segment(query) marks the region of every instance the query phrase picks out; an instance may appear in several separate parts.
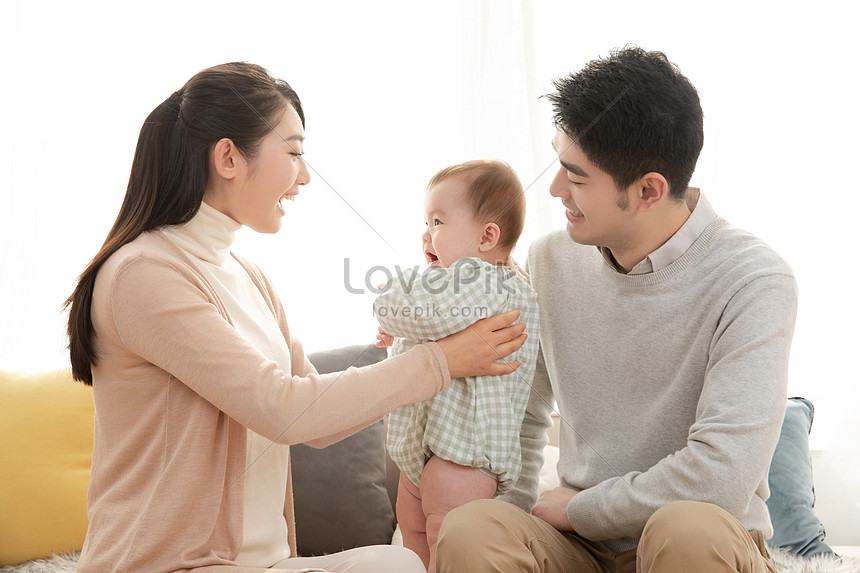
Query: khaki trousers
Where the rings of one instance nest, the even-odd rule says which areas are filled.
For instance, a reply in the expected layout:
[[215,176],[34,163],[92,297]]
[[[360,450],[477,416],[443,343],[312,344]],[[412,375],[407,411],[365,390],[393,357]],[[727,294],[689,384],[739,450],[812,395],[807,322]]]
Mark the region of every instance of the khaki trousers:
[[602,542],[588,540],[574,533],[564,533],[513,505],[499,500],[479,500],[460,507],[449,513],[443,524],[437,546],[437,573],[604,573],[742,572],[747,573],[775,573],[761,531],[747,531],[735,517],[717,506],[705,503],[685,501],[671,503],[656,511],[646,524],[637,549],[617,554],[607,549]]

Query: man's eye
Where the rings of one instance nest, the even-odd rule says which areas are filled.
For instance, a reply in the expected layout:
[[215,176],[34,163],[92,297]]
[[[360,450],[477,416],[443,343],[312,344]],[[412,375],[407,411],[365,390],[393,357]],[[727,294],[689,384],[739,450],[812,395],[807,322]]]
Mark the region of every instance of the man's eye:
[[288,153],[296,158],[299,158],[303,156],[304,154],[305,153],[293,152]]
[[569,184],[574,185],[580,185],[583,183],[581,182],[580,182],[572,180],[568,179]]

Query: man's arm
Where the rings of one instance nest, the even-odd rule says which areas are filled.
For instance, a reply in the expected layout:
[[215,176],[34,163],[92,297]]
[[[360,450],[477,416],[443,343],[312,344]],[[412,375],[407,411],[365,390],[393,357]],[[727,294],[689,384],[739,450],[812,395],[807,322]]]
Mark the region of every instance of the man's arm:
[[536,500],[540,473],[544,458],[544,448],[548,441],[547,430],[552,424],[551,417],[553,401],[553,393],[542,352],[539,348],[534,377],[524,418],[521,428],[520,439],[522,455],[522,467],[520,475],[512,489],[497,498],[518,506],[526,511],[530,511]]

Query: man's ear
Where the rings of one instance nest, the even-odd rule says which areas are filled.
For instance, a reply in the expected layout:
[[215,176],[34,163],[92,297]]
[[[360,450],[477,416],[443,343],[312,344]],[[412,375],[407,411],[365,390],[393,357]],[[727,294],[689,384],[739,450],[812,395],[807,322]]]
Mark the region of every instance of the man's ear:
[[489,223],[484,226],[484,229],[480,237],[478,245],[479,251],[483,253],[493,250],[497,245],[500,239],[500,235],[501,235],[499,226],[495,223]]
[[223,178],[230,180],[234,179],[238,173],[240,163],[245,161],[235,144],[229,138],[223,138],[214,145],[211,156],[212,158],[212,165],[216,173]]
[[669,185],[664,176],[656,172],[647,173],[635,184],[638,188],[637,193],[637,197],[639,201],[638,209],[642,211],[646,211],[669,198]]

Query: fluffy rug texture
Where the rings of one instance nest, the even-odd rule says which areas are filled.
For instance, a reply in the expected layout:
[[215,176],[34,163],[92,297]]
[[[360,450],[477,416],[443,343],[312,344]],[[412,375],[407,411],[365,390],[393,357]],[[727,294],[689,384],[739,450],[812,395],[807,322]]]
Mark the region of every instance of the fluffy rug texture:
[[[841,561],[832,557],[819,556],[806,559],[778,550],[773,550],[772,555],[774,564],[780,573],[860,573],[860,562],[854,559],[848,558]],[[41,559],[14,566],[0,567],[0,573],[75,573],[78,553],[63,555],[56,555],[49,559]]]
[[779,549],[771,549],[772,559],[775,567],[781,573],[860,573],[860,562],[849,557],[842,559],[829,555],[819,555],[808,558],[802,558]]
[[42,559],[30,561],[19,565],[4,567],[0,568],[0,573],[76,573],[79,553],[69,553],[71,554],[54,555],[48,559]]

